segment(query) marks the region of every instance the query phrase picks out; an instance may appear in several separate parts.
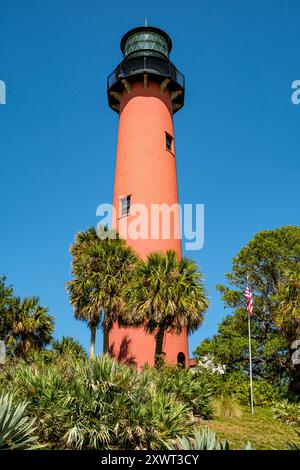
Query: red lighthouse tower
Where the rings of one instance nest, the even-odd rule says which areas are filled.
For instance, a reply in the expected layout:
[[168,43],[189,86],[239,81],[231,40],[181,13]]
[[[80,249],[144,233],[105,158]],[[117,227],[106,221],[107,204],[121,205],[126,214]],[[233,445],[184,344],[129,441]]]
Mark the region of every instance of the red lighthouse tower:
[[[108,99],[110,107],[119,114],[119,122],[114,194],[114,206],[116,213],[115,227],[137,254],[144,258],[151,252],[173,250],[181,257],[181,241],[178,236],[179,226],[179,218],[176,209],[178,198],[174,138],[173,115],[184,105],[184,77],[169,59],[172,43],[170,37],[163,31],[155,27],[143,26],[131,30],[124,35],[121,41],[121,49],[124,56],[122,61],[108,78]],[[136,363],[139,367],[146,363],[153,365],[155,345],[154,337],[148,334],[141,328],[124,328],[114,325],[109,337],[110,347],[114,357]],[[188,345],[187,334],[184,330],[180,335],[171,332],[166,334],[163,348],[166,361],[188,366]],[[168,220],[169,236],[165,237],[153,226],[152,207],[176,207]],[[128,227],[137,214],[132,209],[138,205],[147,210],[147,234],[143,233],[140,237],[132,236]]]

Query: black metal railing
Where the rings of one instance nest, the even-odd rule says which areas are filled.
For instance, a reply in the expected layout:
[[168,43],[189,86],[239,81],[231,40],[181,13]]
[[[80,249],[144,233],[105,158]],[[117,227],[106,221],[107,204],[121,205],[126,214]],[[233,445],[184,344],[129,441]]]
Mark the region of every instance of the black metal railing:
[[129,57],[119,64],[113,72],[108,76],[107,81],[108,89],[111,89],[118,81],[128,77],[142,73],[148,73],[164,77],[168,77],[184,89],[185,85],[185,77],[175,66],[170,60],[162,59],[160,57],[152,56],[142,56],[131,58]]

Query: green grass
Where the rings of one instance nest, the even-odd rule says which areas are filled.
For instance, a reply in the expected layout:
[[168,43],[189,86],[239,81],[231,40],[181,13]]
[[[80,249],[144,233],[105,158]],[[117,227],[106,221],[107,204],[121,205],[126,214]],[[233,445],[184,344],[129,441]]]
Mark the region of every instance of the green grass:
[[254,411],[254,416],[252,416],[248,409],[244,407],[241,418],[234,418],[216,417],[212,420],[205,421],[205,424],[210,428],[216,431],[220,438],[229,440],[231,449],[241,449],[248,442],[250,442],[253,450],[281,450],[288,449],[287,442],[294,442],[300,445],[300,441],[295,432],[293,427],[274,419],[271,408],[256,407]]

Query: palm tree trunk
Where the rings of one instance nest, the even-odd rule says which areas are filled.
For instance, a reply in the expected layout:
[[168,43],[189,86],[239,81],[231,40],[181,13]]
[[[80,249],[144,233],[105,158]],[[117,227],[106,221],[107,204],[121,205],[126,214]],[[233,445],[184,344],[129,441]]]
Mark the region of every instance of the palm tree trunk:
[[103,324],[103,354],[109,354],[109,331],[110,331],[108,326],[105,321]]
[[163,348],[164,332],[164,328],[159,328],[155,336],[156,347],[155,348],[155,356],[154,360],[155,364],[155,367],[158,368],[162,367],[164,361],[163,360]]
[[91,360],[94,359],[95,352],[95,348],[96,332],[96,328],[95,326],[91,326],[90,329],[91,333],[90,348],[90,358]]

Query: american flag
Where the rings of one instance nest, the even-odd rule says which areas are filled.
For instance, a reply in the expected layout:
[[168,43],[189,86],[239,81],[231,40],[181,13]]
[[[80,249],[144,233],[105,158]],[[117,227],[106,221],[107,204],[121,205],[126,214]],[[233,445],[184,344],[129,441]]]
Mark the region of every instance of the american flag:
[[251,314],[252,316],[253,310],[253,305],[252,294],[250,289],[247,285],[245,292],[245,297],[247,300],[247,310],[250,318]]

